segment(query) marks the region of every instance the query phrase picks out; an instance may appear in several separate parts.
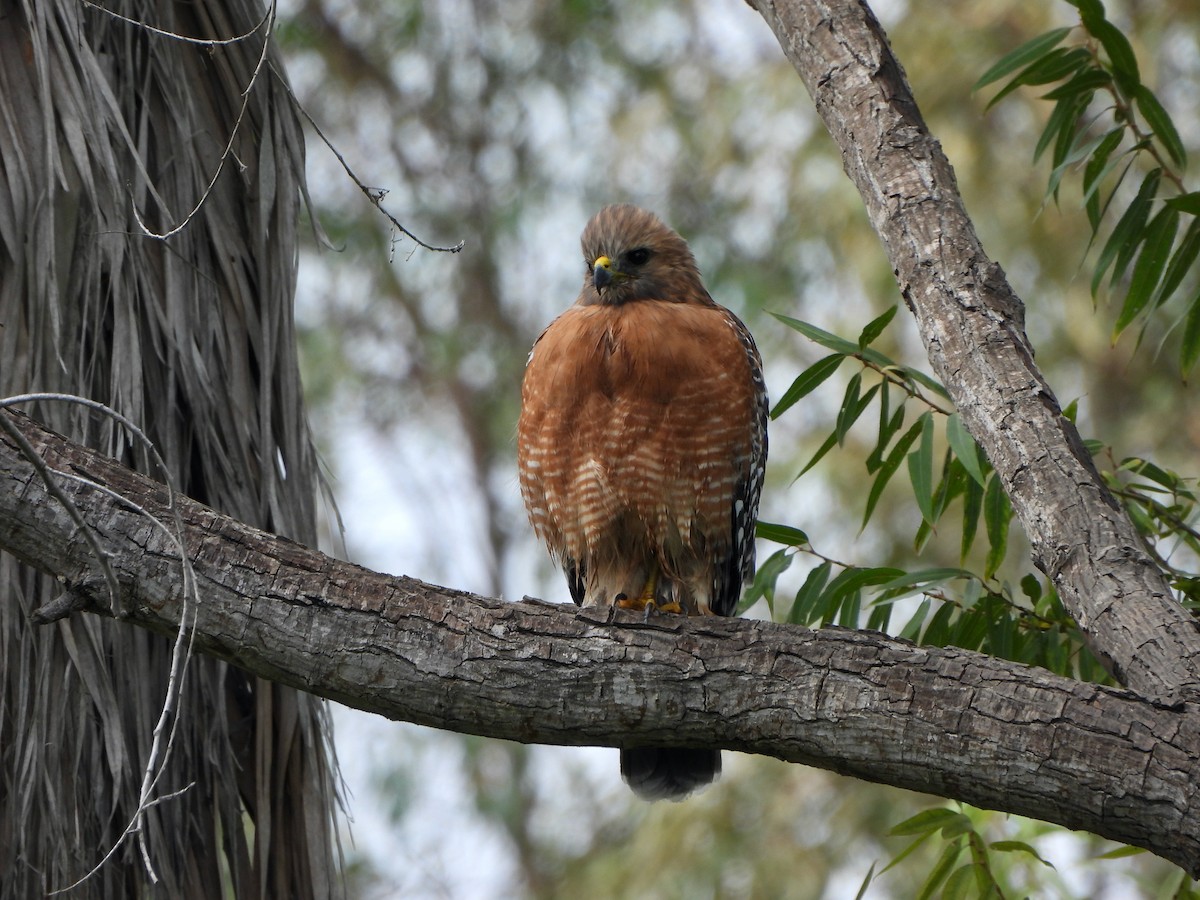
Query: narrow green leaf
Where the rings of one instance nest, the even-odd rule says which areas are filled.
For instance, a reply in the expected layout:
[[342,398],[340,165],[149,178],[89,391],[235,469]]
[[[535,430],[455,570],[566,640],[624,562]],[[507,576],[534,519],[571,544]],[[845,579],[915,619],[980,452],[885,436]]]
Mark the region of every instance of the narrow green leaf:
[[986,646],[990,654],[1005,659],[1014,659],[1017,642],[1017,623],[1008,616],[992,620],[988,625]]
[[977,577],[972,577],[967,580],[964,586],[961,604],[964,611],[969,610],[974,607],[982,594],[983,588],[982,582]]
[[[972,572],[961,568],[947,567],[933,567],[903,574],[894,579],[879,586],[880,595],[888,595],[888,599],[895,599],[905,595],[906,589],[938,583],[942,583],[955,579],[972,577]],[[898,591],[904,591],[905,593],[894,593]]]
[[979,451],[976,443],[963,424],[960,415],[956,412],[949,417],[946,427],[948,443],[970,476],[981,486],[985,484],[985,478],[979,458]]
[[873,860],[862,882],[858,891],[855,896],[854,900],[862,900],[874,877],[874,872],[876,863]]
[[1091,98],[1091,94],[1067,96],[1057,102],[1036,144],[1033,158],[1036,163],[1050,143],[1060,140],[1062,135],[1067,134],[1067,142],[1075,132],[1075,123]]
[[1054,101],[1094,91],[1111,83],[1112,78],[1109,73],[1099,68],[1085,68],[1062,85],[1042,95],[1040,99]]
[[950,399],[949,394],[945,387],[938,381],[919,370],[913,369],[906,367],[900,367],[905,376],[934,392],[944,399]]
[[887,832],[888,836],[905,836],[938,831],[949,822],[958,818],[962,814],[943,806],[923,810],[894,826]]
[[961,865],[949,875],[942,890],[941,900],[965,900],[970,894],[971,887],[975,882],[975,867],[973,863]]
[[1160,281],[1169,258],[1177,230],[1180,213],[1165,205],[1149,223],[1134,267],[1126,297],[1113,329],[1114,340],[1137,316],[1146,306]]
[[955,646],[968,650],[978,650],[987,634],[988,622],[984,615],[974,611],[964,613],[959,617],[951,643]]
[[860,349],[864,349],[876,340],[895,316],[899,307],[894,305],[866,325],[861,332],[858,343]]
[[1200,252],[1200,218],[1194,218],[1178,244],[1168,265],[1154,300],[1156,306],[1167,302],[1191,270],[1196,259]]
[[893,604],[889,602],[874,604],[866,626],[867,630],[873,630],[886,633],[889,625],[891,612],[893,608]]
[[788,616],[788,622],[795,624],[802,624],[806,625],[811,621],[808,617],[809,612],[817,599],[821,595],[829,576],[832,566],[831,562],[825,561],[812,569],[808,574],[796,597]]
[[756,536],[763,539],[790,546],[802,546],[810,543],[804,531],[790,526],[759,521],[756,526]]
[[1099,144],[1084,168],[1082,186],[1083,198],[1093,232],[1097,228],[1099,221],[1099,198],[1097,190],[1104,178],[1117,163],[1114,161],[1110,163],[1111,154],[1121,142],[1124,136],[1124,128],[1114,128],[1103,135]]
[[[1059,187],[1062,179],[1069,171],[1077,167],[1082,160],[1090,158],[1105,140],[1105,136],[1091,138],[1082,130],[1076,135],[1071,136],[1071,129],[1060,134],[1060,139],[1056,144],[1052,159],[1053,169],[1049,178],[1045,196],[1057,199]],[[1080,106],[1073,114],[1076,119],[1086,108],[1087,99],[1079,101]],[[1039,151],[1035,151],[1035,163]],[[1060,140],[1065,135],[1070,139]]]
[[868,568],[851,568],[845,570],[833,579],[826,590],[826,594],[835,601],[839,602],[844,597],[864,587],[882,584],[904,574],[902,570],[891,567],[872,567]]
[[940,827],[941,836],[945,839],[950,840],[973,831],[974,829],[970,818],[961,812],[957,812]]
[[[1090,252],[1092,246],[1098,234],[1099,223],[1106,213],[1123,181],[1132,168],[1137,156],[1136,147],[1125,150],[1107,162],[1094,182],[1084,192],[1083,200],[1087,209],[1092,231],[1086,252]],[[1102,187],[1108,179],[1109,174],[1122,164],[1124,165],[1107,195],[1102,199]]]
[[1200,216],[1200,191],[1195,191],[1170,198],[1165,201],[1167,205],[1186,213],[1196,216]]
[[931,601],[927,596],[921,603],[917,610],[900,632],[899,637],[913,642],[917,641],[922,625],[931,605]]
[[842,354],[833,354],[823,358],[809,367],[800,374],[780,399],[770,414],[771,419],[776,419],[786,410],[814,390],[835,373],[846,357]]
[[1132,239],[1128,240],[1119,248],[1114,262],[1110,285],[1114,285],[1124,274],[1127,268],[1137,255],[1138,249],[1147,236],[1147,224],[1160,180],[1161,169],[1156,171],[1160,174],[1151,179],[1155,189],[1154,193],[1147,193],[1141,190],[1133,204],[1140,207],[1134,218]]
[[1142,854],[1146,852],[1143,848],[1128,846],[1121,846],[1095,857],[1097,859],[1117,859]]
[[1067,0],[1068,3],[1080,10],[1081,16],[1086,19],[1090,17],[1093,18],[1104,18],[1104,9],[1101,0]]
[[1022,591],[1035,605],[1042,595],[1042,588],[1041,583],[1037,577],[1031,573],[1028,573],[1021,578],[1020,584]]
[[960,561],[965,561],[968,556],[973,545],[983,504],[984,490],[983,486],[971,480],[966,484],[964,493],[961,544],[960,549]]
[[1200,292],[1191,301],[1186,317],[1180,355],[1180,365],[1181,371],[1185,377],[1191,370],[1200,356]]
[[882,464],[884,454],[887,447],[903,419],[903,400],[897,412],[900,416],[897,422],[892,415],[889,407],[890,401],[890,382],[882,381],[881,385],[879,409],[879,428],[875,446],[865,461],[866,470],[870,474],[874,474]]
[[1151,202],[1156,192],[1162,172],[1158,167],[1147,173],[1134,200],[1119,220],[1102,251],[1093,274],[1091,291],[1094,298],[1109,266],[1118,261],[1113,272],[1112,281],[1119,279],[1124,269],[1121,261],[1127,262],[1134,254],[1142,236],[1144,226],[1149,213]]
[[778,576],[789,568],[796,555],[785,550],[779,550],[774,553],[758,567],[751,585],[747,588],[738,606],[739,614],[752,606],[760,599],[766,599],[774,619],[774,597]]
[[862,380],[862,372],[856,372],[849,381],[836,420],[835,431],[839,445],[843,444],[848,430],[853,424],[858,405]]
[[944,882],[957,863],[963,849],[961,841],[956,840],[948,844],[926,879],[920,891],[916,896],[916,900],[929,900]]
[[1094,59],[1091,54],[1085,47],[1074,47],[1072,48],[1058,48],[1051,51],[1025,68],[1016,78],[1022,85],[1036,86],[1061,80]]
[[1002,87],[989,101],[986,108],[990,109],[1014,91],[1023,86],[1035,86],[1060,80],[1085,65],[1091,58],[1090,53],[1083,48],[1062,48],[1053,50],[1021,71]]
[[858,353],[860,349],[857,344],[826,331],[809,323],[782,314],[774,313],[775,318],[824,347],[842,355],[852,355]]
[[906,848],[896,855],[880,873],[882,875],[897,865],[910,855],[936,832],[932,831],[926,831],[909,844]]
[[990,578],[994,576],[1006,556],[1009,521],[1011,517],[1011,508],[998,475],[994,473],[985,488],[984,507],[984,520],[989,542],[989,549],[985,562],[985,577]]
[[1042,857],[1033,846],[1023,841],[1011,840],[1000,840],[992,842],[988,845],[991,850],[999,852],[1015,852],[1030,855],[1043,865],[1053,869],[1056,867],[1053,864]]
[[861,590],[847,592],[841,604],[841,609],[837,619],[837,624],[847,628],[857,628],[859,624],[862,596]]
[[917,449],[908,456],[908,467],[915,498],[925,521],[931,525],[935,522],[933,507],[932,485],[933,477],[933,428],[931,412],[926,412],[921,416],[920,423],[922,427],[920,442]]
[[994,82],[1042,57],[1060,43],[1071,31],[1071,27],[1063,27],[1040,35],[1023,44],[1004,56],[989,68],[972,87],[974,91]]
[[1077,163],[1085,158],[1089,152],[1087,148],[1088,136],[1083,130],[1076,131],[1080,118],[1084,114],[1092,98],[1088,95],[1061,102],[1070,104],[1065,116],[1070,125],[1060,130],[1051,155],[1052,176],[1047,194],[1057,202],[1060,182],[1068,170],[1076,167]]
[[1172,492],[1179,490],[1183,485],[1183,481],[1178,474],[1164,469],[1151,461],[1137,457],[1131,457],[1121,462],[1124,469],[1126,461],[1130,463],[1128,469]]
[[[957,610],[951,603],[942,603],[930,621],[923,634],[920,642],[925,645],[942,647],[948,645],[950,634],[950,623]],[[971,822],[964,815],[968,828]],[[947,833],[947,837],[953,836]]]
[[1174,163],[1181,169],[1186,166],[1187,157],[1184,145],[1169,115],[1152,92],[1143,85],[1138,85],[1134,95],[1138,108],[1155,136],[1167,151]]
[[828,436],[821,446],[796,476],[797,480],[801,477],[821,460],[837,442],[837,434],[834,432]]
[[1136,56],[1129,41],[1121,31],[1106,19],[1084,15],[1084,24],[1088,31],[1100,41],[1113,66],[1114,74],[1123,90],[1132,94],[1140,83],[1140,75]]
[[923,420],[919,420],[897,441],[880,467],[868,496],[861,527],[865,528],[884,489],[891,478],[897,470],[906,452],[923,428]]

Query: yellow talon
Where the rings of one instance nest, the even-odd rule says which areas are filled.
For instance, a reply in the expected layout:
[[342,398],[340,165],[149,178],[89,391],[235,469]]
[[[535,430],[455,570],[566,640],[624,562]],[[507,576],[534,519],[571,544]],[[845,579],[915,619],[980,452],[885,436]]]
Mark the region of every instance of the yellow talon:
[[656,591],[659,571],[657,565],[652,568],[646,583],[639,598],[640,607],[652,606],[656,605]]
[[677,601],[661,603],[656,598],[657,585],[659,574],[658,566],[654,566],[638,598],[630,598],[623,593],[616,595],[615,604],[618,608],[644,611],[647,620],[652,611],[677,614],[683,614],[684,610],[681,604]]

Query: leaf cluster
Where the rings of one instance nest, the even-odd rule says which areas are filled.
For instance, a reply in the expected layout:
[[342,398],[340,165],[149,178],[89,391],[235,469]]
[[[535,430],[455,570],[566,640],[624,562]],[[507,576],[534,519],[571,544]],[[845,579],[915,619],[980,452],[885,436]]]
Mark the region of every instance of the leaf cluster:
[[[903,467],[920,519],[913,541],[915,553],[922,553],[951,511],[957,510],[959,566],[907,569],[890,566],[863,566],[837,561],[813,548],[806,533],[792,526],[762,522],[757,535],[785,546],[764,560],[743,600],[744,608],[763,598],[777,619],[808,626],[838,625],[888,631],[920,644],[959,647],[1044,667],[1061,674],[1097,681],[1108,677],[1084,646],[1078,628],[1049,583],[1030,571],[1014,586],[999,576],[1009,551],[1012,509],[999,477],[951,407],[946,389],[928,374],[896,362],[872,346],[890,324],[898,308],[893,307],[869,323],[853,341],[797,319],[780,315],[780,320],[830,352],[798,375],[772,411],[776,418],[828,380],[846,363],[858,363],[858,370],[848,379],[832,430],[796,477],[803,476],[834,448],[843,446],[849,432],[874,405],[875,444],[863,462],[870,480],[861,525],[867,527],[887,486]],[[789,605],[775,603],[778,578],[790,567],[799,551],[818,558]],[[907,617],[894,629],[892,616],[902,608]],[[900,601],[919,596],[915,608]]]
[[[1021,840],[988,840],[962,805],[957,810],[945,807],[936,807],[924,810],[896,825],[888,833],[892,836],[911,836],[915,838],[878,873],[882,875],[897,865],[928,841],[940,837],[944,843],[942,852],[915,897],[925,900],[938,894],[945,900],[958,900],[970,897],[1003,898],[1007,895],[998,874],[996,860],[999,855],[1023,855],[1050,869],[1055,867],[1039,855],[1033,846]],[[876,875],[871,870],[859,890],[860,898]]]
[[[1005,81],[989,102],[989,108],[1022,86],[1053,86],[1040,97],[1054,105],[1034,149],[1035,163],[1048,153],[1051,166],[1045,197],[1058,201],[1063,180],[1068,174],[1078,173],[1084,207],[1092,233],[1090,245],[1100,244],[1089,286],[1095,300],[1106,280],[1110,291],[1124,296],[1112,330],[1113,341],[1134,322],[1140,322],[1138,343],[1156,311],[1170,309],[1169,327],[1183,323],[1178,362],[1185,376],[1200,357],[1200,283],[1193,268],[1200,251],[1200,192],[1187,190],[1183,177],[1188,154],[1170,114],[1143,80],[1130,40],[1107,17],[1101,0],[1067,0],[1079,11],[1079,26],[1057,28],[1033,38],[1001,58],[978,79],[975,89]],[[1140,182],[1129,204],[1114,203],[1126,181],[1140,175]],[[1169,305],[1174,297],[1183,297],[1179,304]],[[1102,229],[1108,235],[1099,243]]]

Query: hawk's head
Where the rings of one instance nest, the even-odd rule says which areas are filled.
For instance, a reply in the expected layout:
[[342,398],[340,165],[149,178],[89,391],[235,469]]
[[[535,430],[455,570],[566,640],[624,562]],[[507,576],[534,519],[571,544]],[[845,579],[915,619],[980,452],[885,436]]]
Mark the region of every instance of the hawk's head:
[[607,206],[599,211],[585,227],[581,240],[586,269],[585,281],[580,298],[580,303],[617,305],[640,300],[713,303],[703,285],[693,256],[685,241],[653,213],[629,204]]

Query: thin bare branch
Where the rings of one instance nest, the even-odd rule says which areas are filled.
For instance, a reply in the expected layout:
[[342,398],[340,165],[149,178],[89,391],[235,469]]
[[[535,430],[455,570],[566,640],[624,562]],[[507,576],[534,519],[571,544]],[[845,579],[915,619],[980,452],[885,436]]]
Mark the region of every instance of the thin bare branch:
[[226,46],[245,41],[256,33],[271,20],[274,14],[274,6],[268,9],[257,23],[246,32],[229,38],[217,39],[196,38],[153,26],[144,21],[128,17],[107,8],[91,0],[79,0],[83,5],[101,12],[117,20],[137,27],[142,30],[173,40],[194,45],[209,47]]
[[[102,858],[90,871],[70,885],[50,892],[54,894],[69,892],[96,875],[118,851],[128,836],[137,833],[143,864],[152,883],[158,883],[160,879],[152,864],[143,826],[146,811],[162,799],[153,797],[153,791],[166,768],[177,732],[179,706],[194,641],[195,610],[199,600],[195,574],[186,548],[183,524],[175,500],[177,496],[169,471],[154,445],[142,430],[124,416],[101,403],[72,395],[41,393],[0,399],[0,409],[34,401],[57,401],[75,403],[104,414],[121,424],[148,452],[163,476],[169,494],[166,509],[173,520],[173,529],[143,507],[96,481],[76,473],[51,469],[8,416],[0,416],[0,425],[21,448],[29,461],[44,479],[48,490],[64,507],[101,560],[110,596],[110,608],[119,619],[123,616],[120,587],[92,528],[84,522],[74,502],[57,483],[57,478],[72,482],[99,492],[153,523],[164,535],[177,554],[182,566],[184,599],[180,625],[173,645],[169,675],[163,704],[155,727],[139,793],[139,801],[127,826]],[[77,609],[90,607],[78,585],[50,605],[39,608],[37,621],[42,622],[62,617]]]
[[[455,245],[444,247],[432,245],[417,237],[400,223],[397,218],[384,207],[382,202],[388,193],[386,189],[366,185],[353,170],[345,158],[304,107],[292,91],[286,79],[281,76],[272,63],[272,69],[276,74],[281,85],[291,98],[296,108],[313,129],[337,160],[347,174],[372,205],[389,220],[394,229],[408,238],[420,247],[435,252],[459,253],[465,245],[465,241],[461,240]],[[393,239],[393,248],[397,242]]]

